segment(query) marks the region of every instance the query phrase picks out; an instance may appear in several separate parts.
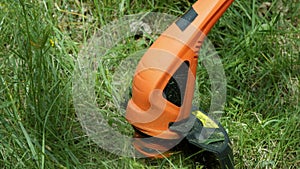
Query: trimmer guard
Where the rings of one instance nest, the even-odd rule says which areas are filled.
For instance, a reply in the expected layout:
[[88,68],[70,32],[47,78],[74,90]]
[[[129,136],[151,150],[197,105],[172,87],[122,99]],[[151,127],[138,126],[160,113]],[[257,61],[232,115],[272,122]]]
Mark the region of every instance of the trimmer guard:
[[[233,157],[233,153],[231,148],[231,144],[227,133],[221,124],[217,122],[201,111],[197,110],[197,111],[192,112],[192,116],[195,116],[196,118],[194,125],[186,137],[186,140],[191,144],[200,149],[198,150],[205,150],[207,154],[208,153],[207,157],[215,156],[218,162],[221,169],[225,169],[227,168],[232,169],[234,168]],[[212,159],[204,159],[204,162],[209,161]]]
[[[155,158],[160,158],[167,157],[179,151],[188,153],[196,159],[194,160],[204,164],[207,168],[234,169],[233,154],[230,141],[227,133],[220,123],[219,123],[206,114],[199,110],[196,110],[191,113],[189,120],[184,123],[175,124],[170,127],[171,131],[177,133],[180,135],[187,135],[182,140],[170,139],[164,139],[150,136],[143,133],[138,130],[135,132],[133,144],[138,153],[142,154],[145,156]],[[190,126],[190,130],[186,130],[186,126]],[[179,144],[175,147],[170,147],[175,144]]]

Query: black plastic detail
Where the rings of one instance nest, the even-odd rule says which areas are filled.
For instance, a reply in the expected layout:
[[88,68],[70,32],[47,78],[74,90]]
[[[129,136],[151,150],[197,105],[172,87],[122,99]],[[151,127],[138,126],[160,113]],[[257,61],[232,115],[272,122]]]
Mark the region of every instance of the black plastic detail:
[[[216,121],[215,121],[218,125],[219,128],[214,129],[212,128],[207,128],[203,127],[203,125],[200,120],[197,119],[192,129],[191,129],[186,137],[187,140],[190,144],[195,146],[195,150],[198,146],[199,149],[205,150],[204,161],[206,165],[212,166],[212,168],[229,169],[234,169],[234,165],[233,154],[229,137],[226,131],[221,124]],[[204,141],[206,140],[211,140],[210,142]],[[205,135],[209,133],[208,137]],[[218,164],[220,167],[214,165]],[[200,134],[203,137],[199,137]],[[219,140],[216,138],[220,138]],[[200,139],[198,138],[202,138],[202,140]],[[212,140],[217,139],[214,141]]]
[[187,80],[189,67],[189,63],[190,62],[186,61],[181,64],[181,65],[170,79],[163,91],[163,97],[172,103],[179,107],[182,105],[184,98],[186,87]]
[[198,15],[194,9],[192,8],[188,10],[187,13],[184,14],[180,19],[176,21],[176,25],[183,31],[191,24]]

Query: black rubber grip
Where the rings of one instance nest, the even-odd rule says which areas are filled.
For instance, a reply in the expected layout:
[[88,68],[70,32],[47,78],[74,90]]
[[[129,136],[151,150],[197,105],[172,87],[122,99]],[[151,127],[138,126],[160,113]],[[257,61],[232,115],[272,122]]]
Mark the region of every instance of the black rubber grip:
[[194,9],[193,7],[189,9],[180,19],[176,21],[176,25],[182,30],[180,31],[184,31],[194,20],[198,15]]

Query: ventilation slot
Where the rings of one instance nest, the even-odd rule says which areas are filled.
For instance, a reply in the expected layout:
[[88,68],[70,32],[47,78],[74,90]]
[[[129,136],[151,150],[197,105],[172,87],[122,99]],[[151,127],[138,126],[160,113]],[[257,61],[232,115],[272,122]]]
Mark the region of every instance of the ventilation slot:
[[179,107],[183,104],[184,97],[186,88],[187,79],[189,67],[189,63],[190,62],[186,61],[181,64],[181,65],[170,79],[163,91],[163,95],[165,99],[166,99],[170,102]]

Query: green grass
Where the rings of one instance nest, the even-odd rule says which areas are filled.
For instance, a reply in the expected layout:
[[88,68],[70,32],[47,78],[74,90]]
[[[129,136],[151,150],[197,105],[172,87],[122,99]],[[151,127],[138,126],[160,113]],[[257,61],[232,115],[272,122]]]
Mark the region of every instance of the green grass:
[[[40,0],[33,2],[25,0],[14,1],[8,0],[1,0],[0,6],[0,168],[192,168],[197,165],[181,153],[165,159],[155,160],[142,159],[142,160],[121,157],[108,153],[100,148],[86,136],[78,122],[72,100],[72,78],[75,60],[84,43],[100,28],[112,21],[125,15],[151,11],[156,12],[163,12],[179,16],[194,2],[185,0],[181,1],[170,0],[158,1],[149,0],[141,2],[136,0],[110,1],[87,1],[83,0],[67,1]],[[299,116],[300,112],[300,35],[300,0],[291,1],[283,0],[274,1],[268,10],[262,14],[260,6],[263,2],[259,0],[245,1],[236,0],[211,31],[209,37],[222,59],[227,79],[227,98],[224,115],[221,122],[228,131],[233,143],[236,168],[300,168],[300,150],[299,146],[300,134]],[[110,104],[111,94],[107,93],[114,71],[113,67],[121,61],[112,59],[103,63],[103,67],[106,71],[99,75],[98,91],[102,97],[98,101],[100,108],[108,114],[111,109]],[[200,105],[207,111],[210,101],[210,85],[207,79],[208,75],[205,69],[199,64],[198,74],[199,90],[203,97]],[[149,43],[141,44],[129,38],[127,43],[122,44],[111,52],[125,59],[126,55],[147,47]]]

